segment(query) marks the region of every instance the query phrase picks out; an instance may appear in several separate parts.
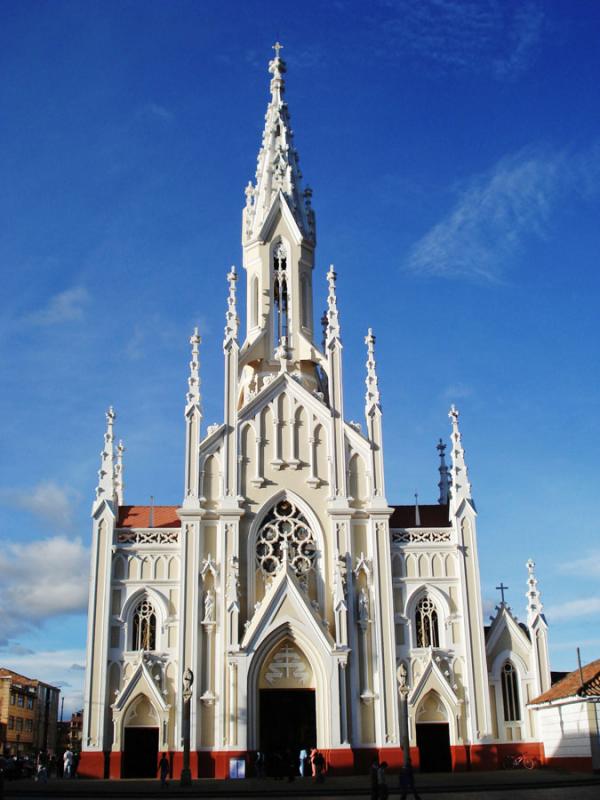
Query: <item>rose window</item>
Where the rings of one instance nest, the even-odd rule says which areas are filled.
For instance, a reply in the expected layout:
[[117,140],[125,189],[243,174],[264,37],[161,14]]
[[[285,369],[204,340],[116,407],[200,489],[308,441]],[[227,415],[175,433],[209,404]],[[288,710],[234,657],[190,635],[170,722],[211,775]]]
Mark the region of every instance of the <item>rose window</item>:
[[276,572],[283,560],[283,549],[287,546],[287,558],[299,578],[305,577],[313,569],[317,551],[314,537],[306,519],[293,503],[286,499],[280,501],[266,517],[259,532],[256,549],[257,565],[265,577],[273,576]]

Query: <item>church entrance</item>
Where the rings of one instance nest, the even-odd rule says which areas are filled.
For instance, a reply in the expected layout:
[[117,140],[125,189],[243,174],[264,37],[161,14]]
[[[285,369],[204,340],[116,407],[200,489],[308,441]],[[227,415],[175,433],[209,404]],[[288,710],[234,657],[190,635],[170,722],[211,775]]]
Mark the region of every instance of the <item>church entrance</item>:
[[452,767],[450,743],[449,723],[416,723],[417,745],[419,749],[420,768],[421,772],[442,772],[451,771]]
[[122,778],[153,778],[157,777],[159,729],[152,727],[125,727],[124,732],[124,746],[122,766]]
[[311,689],[260,689],[260,727],[259,736],[260,750],[272,758],[276,754],[284,754],[288,749],[296,758],[302,747],[309,748],[316,745],[316,724],[315,691]]

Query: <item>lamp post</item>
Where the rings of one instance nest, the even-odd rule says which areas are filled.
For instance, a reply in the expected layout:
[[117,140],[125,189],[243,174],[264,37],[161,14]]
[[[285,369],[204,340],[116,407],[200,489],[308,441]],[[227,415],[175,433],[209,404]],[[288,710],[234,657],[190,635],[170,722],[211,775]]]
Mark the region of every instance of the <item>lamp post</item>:
[[410,764],[409,720],[408,719],[408,700],[409,688],[407,679],[408,675],[407,669],[403,662],[398,669],[397,674],[399,688],[401,712],[401,745],[403,753],[403,765],[404,769],[408,768]]
[[190,706],[192,694],[192,686],[194,678],[192,670],[188,666],[183,675],[183,766],[180,779],[180,786],[190,786],[192,782],[190,766]]

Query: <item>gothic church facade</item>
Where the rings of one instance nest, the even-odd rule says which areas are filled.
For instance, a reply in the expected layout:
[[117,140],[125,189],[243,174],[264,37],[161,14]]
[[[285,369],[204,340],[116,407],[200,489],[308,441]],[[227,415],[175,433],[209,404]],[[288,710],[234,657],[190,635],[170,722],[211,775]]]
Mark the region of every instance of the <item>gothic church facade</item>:
[[169,752],[176,776],[181,769],[184,726],[183,679],[191,669],[190,740],[192,775],[227,775],[233,759],[244,759],[250,771],[254,752],[317,746],[334,772],[362,770],[376,752],[393,766],[401,762],[402,697],[406,693],[412,761],[426,770],[493,766],[505,750],[524,749],[543,755],[528,702],[550,686],[547,633],[532,563],[528,564],[527,623],[519,623],[503,601],[489,629],[484,627],[477,550],[477,522],[456,408],[450,410],[450,464],[440,440],[440,501],[431,505],[391,506],[386,494],[381,404],[372,331],[366,335],[365,425],[345,420],[341,329],[333,267],[326,274],[328,293],[322,344],[314,326],[313,292],[316,234],[310,188],[303,189],[284,94],[285,65],[278,50],[270,65],[270,98],[254,184],[248,184],[242,224],[243,266],[246,273],[246,335],[240,342],[236,271],[229,272],[224,342],[224,421],[203,431],[198,332],[193,332],[185,414],[185,493],[180,505],[148,507],[124,504],[123,445],[114,441],[114,411],[109,410],[93,514],[93,536],[81,773],[96,776],[156,775],[156,753]]

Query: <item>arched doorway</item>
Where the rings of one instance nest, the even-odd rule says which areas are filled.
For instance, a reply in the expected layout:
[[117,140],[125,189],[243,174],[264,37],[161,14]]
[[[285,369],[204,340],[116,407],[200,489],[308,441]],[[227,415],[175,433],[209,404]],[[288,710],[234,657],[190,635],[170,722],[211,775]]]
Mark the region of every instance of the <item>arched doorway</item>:
[[267,760],[271,762],[271,771],[276,773],[287,752],[296,758],[301,748],[309,748],[317,744],[315,689],[313,670],[308,660],[294,639],[290,635],[278,643],[265,658],[259,673],[258,690],[258,749],[267,754]]
[[450,745],[450,728],[446,709],[436,691],[432,690],[423,699],[417,708],[416,725],[417,745],[419,749],[419,759],[421,772],[440,772],[451,771],[452,765]]
[[159,720],[158,715],[152,704],[145,695],[139,695],[133,702],[127,711],[124,722],[123,735],[123,754],[121,774],[123,778],[145,778],[156,777],[158,758],[159,732]]

